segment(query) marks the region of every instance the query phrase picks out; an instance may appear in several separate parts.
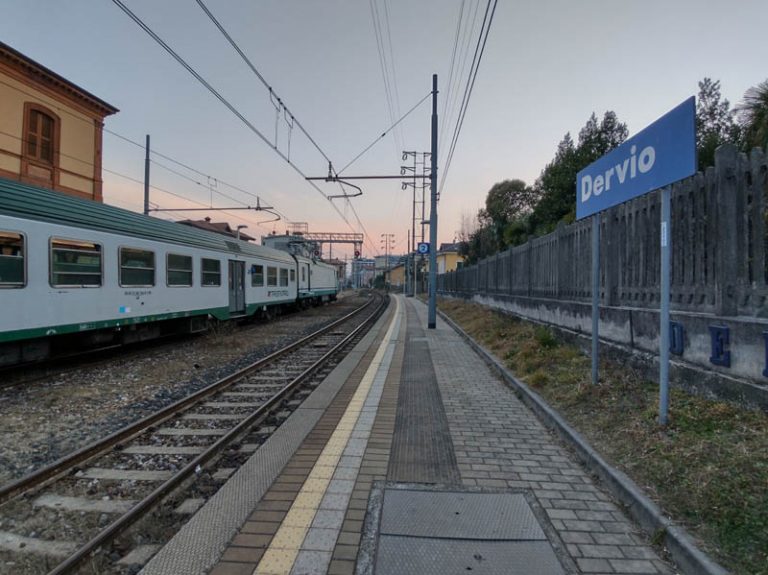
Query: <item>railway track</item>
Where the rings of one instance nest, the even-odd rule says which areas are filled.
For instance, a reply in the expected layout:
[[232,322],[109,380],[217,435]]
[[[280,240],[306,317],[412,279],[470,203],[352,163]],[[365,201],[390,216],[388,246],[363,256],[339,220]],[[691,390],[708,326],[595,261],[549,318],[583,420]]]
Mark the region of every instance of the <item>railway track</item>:
[[51,573],[132,573],[143,560],[130,557],[150,554],[154,546],[161,544],[252,454],[328,374],[343,353],[361,337],[385,308],[387,299],[376,295],[360,308],[316,332],[219,381],[24,478],[0,488],[0,572],[24,574]]

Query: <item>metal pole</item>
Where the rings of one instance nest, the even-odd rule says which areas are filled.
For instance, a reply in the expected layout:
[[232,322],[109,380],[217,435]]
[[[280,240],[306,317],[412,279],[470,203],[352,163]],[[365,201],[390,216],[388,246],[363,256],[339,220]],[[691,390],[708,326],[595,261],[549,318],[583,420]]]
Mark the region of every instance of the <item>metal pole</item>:
[[414,151],[413,185],[412,204],[412,217],[411,226],[413,231],[412,233],[410,250],[412,261],[412,270],[413,276],[412,280],[413,288],[413,296],[416,297],[416,261],[415,257],[416,235],[416,188],[417,182],[416,175],[417,163],[416,161],[418,152]]
[[661,253],[661,270],[660,337],[659,341],[660,351],[660,388],[659,411],[659,423],[665,426],[668,422],[669,392],[669,377],[670,297],[670,255],[671,223],[670,215],[671,209],[671,186],[667,186],[661,189],[661,235],[660,239]]
[[150,169],[150,135],[148,134],[146,135],[145,158],[145,164],[144,187],[144,215],[149,215],[149,191]]
[[[408,260],[407,256],[404,263],[403,278],[403,295],[407,297],[408,281],[408,271],[409,267],[408,264]],[[409,250],[411,246],[410,228],[408,229],[407,232],[408,239],[407,243]]]
[[600,289],[600,213],[592,215],[592,384],[598,385],[598,365],[599,343],[599,311]]
[[431,195],[430,230],[430,257],[428,323],[428,329],[436,329],[436,255],[438,218],[437,213],[437,146],[438,127],[437,104],[437,86],[438,78],[437,74],[433,74],[432,81],[433,86],[432,95],[431,140],[431,164],[430,183]]

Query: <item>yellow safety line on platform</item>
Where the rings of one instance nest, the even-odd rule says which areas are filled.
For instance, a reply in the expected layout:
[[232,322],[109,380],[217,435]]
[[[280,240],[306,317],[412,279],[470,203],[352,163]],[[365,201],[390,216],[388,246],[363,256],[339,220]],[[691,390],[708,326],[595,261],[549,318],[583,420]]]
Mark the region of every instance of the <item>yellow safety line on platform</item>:
[[254,575],[286,575],[290,573],[298,555],[307,532],[313,521],[351,435],[387,349],[393,337],[397,318],[400,313],[400,299],[395,297],[396,307],[386,334],[333,434],[326,445],[254,572]]

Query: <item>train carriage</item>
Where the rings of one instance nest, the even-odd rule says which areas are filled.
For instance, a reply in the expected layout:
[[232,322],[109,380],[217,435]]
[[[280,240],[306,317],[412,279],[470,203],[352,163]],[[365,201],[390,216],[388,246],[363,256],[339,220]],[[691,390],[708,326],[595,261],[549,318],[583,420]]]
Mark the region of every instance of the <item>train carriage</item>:
[[[292,254],[118,208],[0,179],[0,366],[47,357],[52,346],[73,340],[59,337],[76,333],[79,340],[94,343],[125,343],[173,332],[191,332],[204,329],[209,317],[225,320],[298,302],[301,273],[309,279],[303,296],[331,297],[329,267],[310,260],[299,262]],[[322,283],[323,293],[312,293],[313,277]]]

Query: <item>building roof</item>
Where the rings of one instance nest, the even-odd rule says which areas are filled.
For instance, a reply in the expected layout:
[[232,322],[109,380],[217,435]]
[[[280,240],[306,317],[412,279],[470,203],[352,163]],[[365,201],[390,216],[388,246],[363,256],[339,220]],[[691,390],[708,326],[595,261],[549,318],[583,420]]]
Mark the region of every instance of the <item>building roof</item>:
[[441,243],[438,252],[440,253],[455,252],[459,252],[459,243]]
[[120,110],[115,107],[26,56],[0,41],[0,63],[4,63],[21,71],[26,76],[39,84],[52,88],[57,92],[63,92],[83,106],[99,113],[102,117],[114,114]]
[[[230,225],[226,222],[211,222],[210,218],[206,218],[203,220],[183,220],[178,222],[178,223],[231,237],[236,238],[238,237],[237,231],[232,229]],[[252,241],[256,239],[248,235],[241,231],[238,238],[244,241]]]

